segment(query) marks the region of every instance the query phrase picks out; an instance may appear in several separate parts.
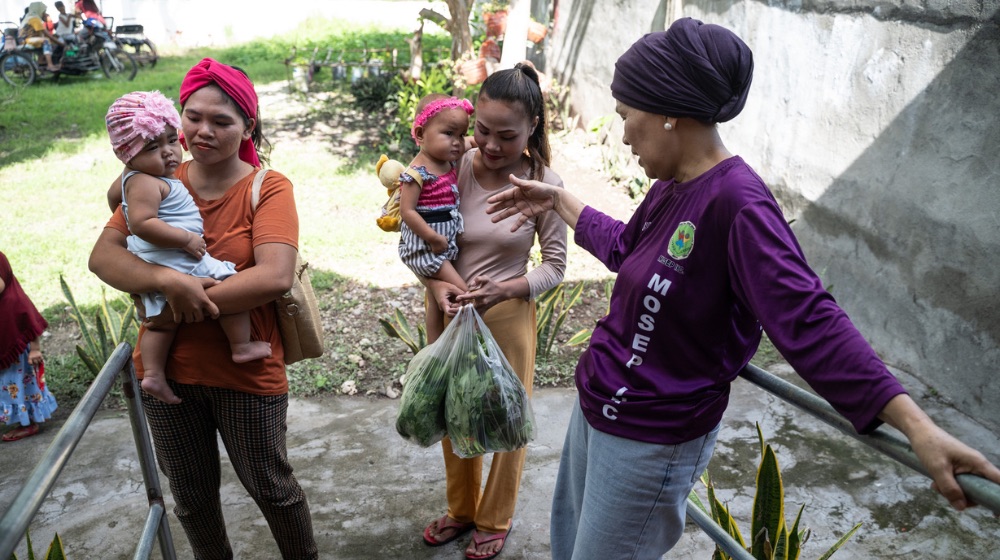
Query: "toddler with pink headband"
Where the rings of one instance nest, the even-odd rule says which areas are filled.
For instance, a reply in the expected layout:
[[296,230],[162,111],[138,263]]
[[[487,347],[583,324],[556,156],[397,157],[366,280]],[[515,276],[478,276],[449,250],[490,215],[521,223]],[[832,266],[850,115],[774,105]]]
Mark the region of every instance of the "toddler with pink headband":
[[[402,262],[418,276],[443,280],[465,291],[468,287],[451,263],[458,255],[457,236],[463,232],[463,221],[459,211],[456,163],[466,149],[466,139],[473,107],[469,100],[438,94],[431,94],[422,98],[418,104],[411,134],[420,150],[400,177],[400,199],[401,235],[398,249]],[[433,341],[443,328],[443,313],[428,314],[426,320],[429,341]]]
[[[165,266],[192,276],[222,280],[237,273],[233,263],[216,259],[207,254],[202,218],[193,198],[182,182],[173,176],[181,161],[182,151],[178,137],[181,119],[172,102],[157,91],[128,93],[115,101],[110,107],[106,116],[107,129],[115,155],[126,165],[121,180],[120,202],[131,235],[127,239],[128,250],[148,262]],[[146,319],[158,318],[154,325],[149,323],[138,344],[144,367],[142,389],[163,402],[174,404],[181,402],[166,381],[165,364],[178,325],[164,312],[167,301],[163,293],[140,293]],[[243,363],[271,356],[270,343],[252,340],[249,312],[219,316],[219,321],[229,340],[234,362]],[[118,201],[118,192],[108,194],[112,206]]]

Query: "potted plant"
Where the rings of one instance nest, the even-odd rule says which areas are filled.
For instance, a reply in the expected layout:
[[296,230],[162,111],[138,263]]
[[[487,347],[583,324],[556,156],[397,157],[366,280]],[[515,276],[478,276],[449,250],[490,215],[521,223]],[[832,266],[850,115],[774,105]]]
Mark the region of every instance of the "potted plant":
[[547,26],[544,24],[533,19],[531,19],[528,25],[527,32],[527,36],[528,40],[536,44],[541,42],[547,34]]
[[501,58],[501,49],[498,43],[493,38],[487,38],[482,44],[479,49],[480,58],[490,59],[491,58],[497,61]]
[[509,3],[505,0],[490,0],[481,4],[481,11],[484,24],[486,28],[486,33],[487,37],[502,37],[506,29],[507,16],[509,7]]
[[476,58],[471,51],[455,62],[455,69],[461,80],[466,85],[473,85],[481,83],[485,80],[488,74],[487,61],[484,57]]

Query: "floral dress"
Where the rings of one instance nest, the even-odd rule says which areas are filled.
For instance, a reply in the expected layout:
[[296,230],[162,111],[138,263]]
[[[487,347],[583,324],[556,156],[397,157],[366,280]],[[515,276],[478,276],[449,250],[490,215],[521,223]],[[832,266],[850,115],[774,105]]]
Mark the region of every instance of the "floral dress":
[[40,384],[35,369],[29,364],[29,349],[27,345],[18,360],[0,372],[0,424],[6,425],[17,424],[26,426],[33,422],[40,423],[49,419],[58,406],[54,397],[44,385],[44,378]]

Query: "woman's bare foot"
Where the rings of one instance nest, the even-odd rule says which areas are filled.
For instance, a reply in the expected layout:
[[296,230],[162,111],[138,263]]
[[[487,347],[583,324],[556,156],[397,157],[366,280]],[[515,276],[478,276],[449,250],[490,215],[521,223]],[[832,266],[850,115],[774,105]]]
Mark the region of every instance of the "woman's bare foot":
[[270,343],[262,341],[251,341],[247,343],[231,344],[232,356],[232,360],[236,363],[244,363],[269,357],[272,355]]
[[482,532],[477,529],[473,533],[473,537],[465,552],[466,558],[470,560],[487,559],[491,559],[499,555],[503,549],[510,530],[498,533],[494,533]]
[[150,376],[148,372],[144,372],[144,377],[141,382],[141,386],[142,390],[163,402],[167,404],[177,404],[182,402],[180,398],[176,396],[163,377],[159,376]]

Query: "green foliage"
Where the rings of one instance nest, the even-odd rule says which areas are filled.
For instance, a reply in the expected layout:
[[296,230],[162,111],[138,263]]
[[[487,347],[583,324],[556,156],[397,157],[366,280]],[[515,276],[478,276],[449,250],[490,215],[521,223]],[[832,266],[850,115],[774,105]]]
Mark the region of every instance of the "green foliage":
[[134,341],[138,326],[138,322],[134,305],[129,297],[123,294],[118,298],[119,307],[125,306],[124,311],[119,311],[106,297],[103,287],[100,306],[94,314],[92,322],[87,319],[76,302],[64,277],[60,274],[60,285],[65,296],[71,307],[71,314],[79,326],[84,343],[76,347],[79,356],[89,371],[96,377],[119,343],[126,340]]
[[[593,332],[592,328],[583,329],[574,334],[565,344],[569,346],[575,346],[588,344]],[[607,279],[604,283],[604,298],[607,304],[605,315],[609,314],[611,297],[614,285],[614,279]]]
[[541,294],[536,301],[536,335],[538,355],[544,360],[548,359],[557,335],[560,331],[571,309],[579,300],[586,283],[581,281],[567,293],[562,283]]
[[426,339],[426,333],[424,325],[418,324],[417,328],[413,329],[400,309],[396,308],[393,316],[388,319],[380,318],[379,322],[385,332],[388,336],[402,340],[409,348],[414,355],[427,344]]
[[757,350],[752,359],[753,363],[758,366],[764,368],[777,363],[783,362],[783,358],[774,346],[766,334],[762,334],[762,338]]
[[[56,532],[54,537],[47,550],[45,556],[40,558],[40,560],[65,560],[66,558],[63,546],[61,539]],[[27,560],[35,560],[36,556],[34,552],[30,535],[30,531],[26,532],[27,552]],[[12,553],[11,560],[18,560],[17,554]]]
[[552,79],[549,93],[545,98],[546,108],[547,106],[549,127],[552,132],[558,131],[563,134],[575,130],[579,125],[579,114],[573,114],[570,96],[571,91],[569,86],[563,85]]
[[451,91],[453,86],[453,76],[450,65],[446,64],[425,65],[420,80],[406,80],[399,76],[395,77],[396,96],[385,105],[386,110],[395,117],[386,127],[380,147],[381,153],[396,154],[392,157],[405,163],[417,153],[417,148],[410,134],[417,106],[421,98],[431,93],[446,93]]
[[338,386],[352,376],[346,368],[336,368],[320,360],[303,360],[287,367],[287,373],[290,393],[301,396],[308,396],[336,390]]
[[386,103],[395,96],[399,88],[399,82],[392,75],[386,74],[363,77],[351,84],[350,89],[355,99],[355,103],[358,107],[367,112],[380,112],[385,110]]
[[588,131],[596,136],[598,142],[601,146],[601,171],[616,185],[622,187],[631,198],[638,199],[645,195],[653,181],[644,174],[636,174],[635,168],[631,166],[632,156],[628,150],[623,150],[618,142],[612,140],[610,132],[615,119],[615,115],[609,114],[594,119],[589,122],[587,127]]
[[[751,542],[748,546],[727,506],[715,496],[714,487],[707,471],[700,477],[707,490],[709,508],[705,506],[693,490],[689,496],[693,504],[712,516],[713,520],[757,560],[796,560],[800,557],[802,546],[808,541],[811,531],[799,529],[804,505],[799,508],[791,528],[786,525],[784,509],[784,489],[777,457],[770,445],[766,443],[760,425],[756,425],[761,454],[756,477],[756,492],[752,509],[751,524]],[[861,527],[858,523],[821,556],[819,560],[827,560]],[[718,546],[711,560],[730,560],[730,556]]]

